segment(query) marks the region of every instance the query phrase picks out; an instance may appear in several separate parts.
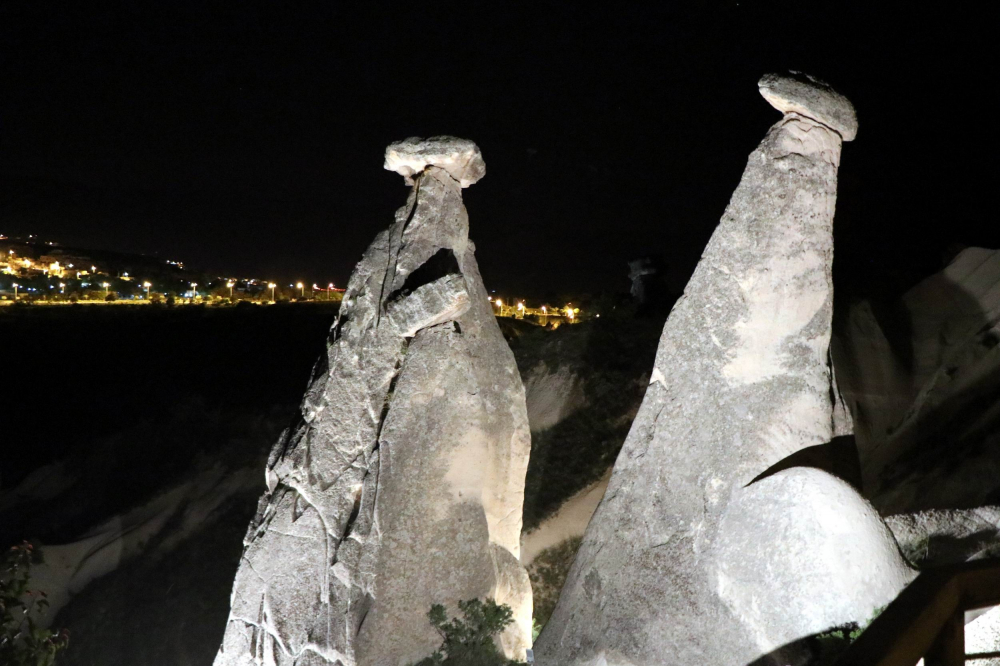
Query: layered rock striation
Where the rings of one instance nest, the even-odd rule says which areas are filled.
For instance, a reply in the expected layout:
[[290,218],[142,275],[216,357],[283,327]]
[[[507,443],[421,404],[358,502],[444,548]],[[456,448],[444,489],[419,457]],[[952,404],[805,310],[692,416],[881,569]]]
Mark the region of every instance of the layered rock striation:
[[274,449],[266,469],[267,490],[247,534],[244,555],[234,584],[231,613],[216,665],[403,665],[426,657],[441,641],[425,615],[432,603],[443,603],[454,611],[457,600],[492,597],[513,607],[516,622],[502,637],[506,653],[519,658],[530,644],[531,600],[528,577],[518,562],[524,482],[530,443],[523,388],[514,359],[496,324],[474,256],[461,190],[485,175],[480,149],[469,141],[439,136],[430,140],[411,139],[390,145],[386,152],[386,168],[402,173],[413,189],[392,226],[377,236],[352,274],[328,348],[301,405],[301,421],[285,434]]
[[[743,664],[780,655],[782,646],[846,622],[867,620],[873,609],[892,599],[910,575],[887,528],[854,488],[820,469],[784,468],[778,463],[803,449],[823,445],[850,432],[850,419],[840,400],[829,361],[832,305],[833,221],[841,146],[858,131],[853,106],[826,85],[803,75],[763,77],[761,95],[785,114],[751,155],[742,178],[685,291],[666,321],[646,396],[614,468],[607,492],[591,521],[555,612],[535,646],[539,662],[646,666],[654,664]],[[799,663],[791,652],[780,663]]]

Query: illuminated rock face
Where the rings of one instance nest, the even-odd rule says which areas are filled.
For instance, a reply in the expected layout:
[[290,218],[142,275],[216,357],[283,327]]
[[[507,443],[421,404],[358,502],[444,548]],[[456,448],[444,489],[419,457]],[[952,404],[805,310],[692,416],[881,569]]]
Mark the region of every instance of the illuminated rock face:
[[244,556],[234,584],[231,613],[216,665],[405,665],[429,655],[441,642],[426,618],[431,603],[444,603],[454,612],[457,600],[492,597],[513,607],[516,622],[502,637],[506,652],[522,659],[531,639],[531,598],[528,577],[518,563],[524,480],[530,444],[523,387],[512,355],[496,323],[474,257],[460,188],[480,178],[486,169],[474,143],[445,137],[426,141],[410,140],[388,147],[386,168],[401,171],[413,185],[407,204],[397,212],[395,224],[377,236],[352,275],[328,350],[302,403],[301,422],[285,434],[272,453],[266,472],[268,488],[246,537]]
[[[863,621],[895,594],[910,575],[886,527],[855,490],[822,471],[808,476],[786,470],[747,486],[768,468],[796,452],[850,433],[850,419],[840,402],[828,360],[832,309],[833,222],[841,141],[854,135],[853,112],[844,98],[805,77],[768,77],[761,80],[761,93],[785,114],[750,156],[742,178],[684,293],[666,322],[646,396],[614,468],[607,491],[589,526],[557,607],[535,646],[539,662],[570,665],[748,664],[788,643],[847,620]],[[859,523],[830,535],[831,525],[821,517],[802,522],[812,509],[834,495]],[[871,571],[847,578],[835,563],[837,549],[863,534],[854,563],[867,563]],[[808,608],[810,589],[840,598],[836,608]],[[822,117],[850,131],[847,137],[809,115],[813,104]],[[885,583],[873,587],[867,579],[876,572],[886,575]],[[788,652],[781,664],[799,663]]]
[[887,516],[885,520],[895,537],[900,549],[909,561],[922,567],[957,563],[994,556],[1000,548],[1000,506],[982,506],[968,509],[937,509]]

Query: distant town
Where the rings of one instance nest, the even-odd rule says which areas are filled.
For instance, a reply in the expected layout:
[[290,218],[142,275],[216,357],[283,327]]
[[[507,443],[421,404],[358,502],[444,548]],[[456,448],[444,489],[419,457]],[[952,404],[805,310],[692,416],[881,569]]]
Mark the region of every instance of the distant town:
[[[74,304],[101,305],[143,304],[176,305],[207,304],[225,305],[243,302],[260,305],[294,302],[340,302],[345,290],[331,283],[322,285],[304,280],[291,283],[252,277],[210,275],[186,266],[183,261],[131,254],[67,247],[57,242],[40,240],[37,236],[11,237],[0,234],[0,307],[18,304],[57,305]],[[542,325],[557,326],[563,323],[576,323],[590,316],[572,303],[559,305],[529,304],[523,299],[489,296],[490,301],[497,316],[528,320]]]
[[0,305],[19,302],[45,304],[80,303],[92,304],[141,303],[180,304],[247,301],[260,304],[293,301],[340,301],[344,290],[331,283],[324,285],[302,281],[289,284],[254,277],[214,276],[185,267],[183,261],[145,256],[65,247],[53,241],[40,241],[34,236],[14,239],[0,234]]

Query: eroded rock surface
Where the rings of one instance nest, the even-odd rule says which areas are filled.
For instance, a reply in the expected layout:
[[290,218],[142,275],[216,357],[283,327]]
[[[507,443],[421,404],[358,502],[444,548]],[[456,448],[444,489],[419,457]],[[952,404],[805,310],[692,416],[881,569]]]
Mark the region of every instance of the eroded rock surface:
[[[773,474],[736,493],[722,517],[715,547],[717,593],[765,655],[808,636],[853,623],[862,623],[870,618],[874,610],[888,605],[915,574],[901,557],[892,533],[873,508],[852,486],[820,469],[796,467]],[[780,664],[796,663],[793,657],[786,656]],[[857,615],[867,609],[868,615]]]
[[837,369],[846,400],[854,414],[867,493],[883,515],[935,509],[960,509],[998,503],[1000,494],[1000,411],[997,407],[1000,394],[1000,250],[967,247],[944,268],[907,291],[897,303],[885,305],[881,317],[873,316],[880,311],[867,302],[856,305],[838,337]]
[[965,562],[971,560],[997,556],[1000,552],[1000,506],[984,506],[970,509],[931,510],[888,516],[885,520],[897,540],[900,549],[910,562],[919,566],[935,566]]
[[268,488],[246,537],[244,557],[234,585],[231,614],[216,665],[403,665],[426,657],[441,641],[425,616],[432,603],[444,603],[454,612],[456,601],[491,596],[513,607],[516,623],[502,636],[506,653],[519,658],[530,644],[531,601],[528,577],[518,563],[524,478],[530,446],[523,388],[513,357],[496,324],[474,257],[460,189],[482,177],[485,167],[477,146],[468,140],[441,137],[427,140],[410,139],[388,147],[385,168],[398,171],[413,185],[407,204],[397,212],[395,224],[377,236],[352,274],[327,352],[302,403],[300,424],[288,431],[272,452],[266,471]]
[[758,85],[762,96],[779,111],[804,115],[829,127],[841,135],[844,141],[850,141],[856,138],[858,127],[855,109],[849,100],[824,82],[809,75],[797,72],[793,72],[787,75],[771,74],[763,76]]
[[[589,526],[559,602],[535,649],[539,662],[569,665],[748,664],[795,640],[824,629],[824,622],[868,619],[876,607],[892,597],[909,575],[886,527],[855,490],[822,472],[804,476],[794,469],[749,484],[768,468],[798,451],[850,433],[850,420],[841,404],[829,363],[832,304],[833,219],[841,145],[854,134],[841,98],[824,85],[771,76],[761,80],[761,94],[785,114],[750,156],[745,172],[683,295],[667,320],[644,401],[616,463],[607,492]],[[794,515],[804,516],[831,494],[852,507],[860,523],[832,536],[821,518],[786,524],[772,542],[766,535]],[[851,542],[851,532],[866,536],[852,562],[865,563],[872,575],[890,573],[885,586],[870,586],[866,575],[839,578],[830,549]],[[786,598],[785,594],[806,595],[818,588],[845,601],[830,615],[781,611],[809,605],[808,598]],[[813,566],[796,578],[797,566],[770,567],[782,547],[812,560]],[[719,537],[727,530],[747,537],[741,543]]]

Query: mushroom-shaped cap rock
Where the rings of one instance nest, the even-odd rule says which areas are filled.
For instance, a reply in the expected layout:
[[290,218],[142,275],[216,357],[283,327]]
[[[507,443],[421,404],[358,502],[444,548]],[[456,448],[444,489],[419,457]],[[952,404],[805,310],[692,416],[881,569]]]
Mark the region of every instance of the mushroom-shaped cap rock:
[[762,77],[758,84],[761,95],[774,107],[784,113],[793,112],[812,119],[838,132],[844,141],[851,141],[856,137],[858,126],[855,109],[848,99],[836,91],[828,84],[807,74],[791,71],[788,75],[768,74]]
[[464,188],[476,182],[485,175],[485,163],[479,148],[475,143],[469,140],[448,136],[439,136],[426,139],[413,137],[390,144],[386,149],[384,166],[386,170],[394,171],[404,176],[408,185],[413,183],[412,176],[423,171],[427,166],[434,166],[445,170]]

